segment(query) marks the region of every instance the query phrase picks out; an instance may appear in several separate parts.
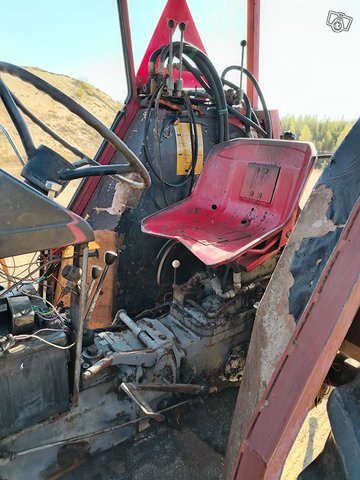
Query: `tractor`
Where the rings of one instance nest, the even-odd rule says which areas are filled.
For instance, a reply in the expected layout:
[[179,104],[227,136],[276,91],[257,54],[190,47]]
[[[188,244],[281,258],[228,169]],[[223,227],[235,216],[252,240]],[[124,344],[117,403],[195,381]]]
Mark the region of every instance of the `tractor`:
[[[230,387],[242,384],[228,449],[228,478],[251,478],[248,459],[253,453],[245,429],[295,326],[300,324],[325,265],[335,247],[358,196],[354,193],[327,214],[329,221],[342,212],[329,229],[324,255],[317,242],[302,243],[308,210],[300,214],[299,202],[317,157],[313,144],[281,137],[278,112],[269,109],[257,80],[259,35],[258,1],[248,0],[248,39],[241,44],[242,62],[217,73],[205,50],[185,0],[168,0],[136,75],[134,67],[127,0],[117,1],[129,89],[128,99],[110,129],[66,94],[28,70],[0,61],[0,71],[26,82],[65,107],[102,136],[103,143],[93,159],[51,129],[22,103],[1,78],[0,95],[27,154],[19,179],[0,169],[1,228],[0,239],[2,282],[0,293],[0,477],[10,479],[56,478],[80,457],[101,452],[134,436],[155,421],[161,423],[172,410]],[[342,158],[349,158],[349,172],[359,140],[358,123],[331,161],[328,177],[319,183],[331,190],[332,171],[345,169]],[[24,117],[28,117],[50,137],[79,158],[72,163],[48,145],[35,146]],[[289,314],[284,296],[288,289],[294,325],[265,332],[260,342],[262,320],[267,315],[281,317],[281,308]],[[62,206],[56,199],[75,179],[83,179],[68,207]],[[314,385],[320,388],[340,346],[340,341],[333,345]],[[6,259],[26,254],[25,270],[11,275]],[[239,71],[241,80],[238,85],[227,79],[229,71]],[[320,260],[306,267],[307,278],[302,270],[306,256]],[[244,414],[246,392],[252,393],[250,410]],[[264,464],[253,474],[265,479]],[[320,203],[331,197],[324,186]],[[269,360],[259,359],[259,347],[264,356],[270,349]],[[264,378],[261,367],[267,360],[269,370]],[[356,348],[355,334],[347,344]],[[356,174],[345,177],[356,183]],[[310,395],[305,407],[312,407]]]

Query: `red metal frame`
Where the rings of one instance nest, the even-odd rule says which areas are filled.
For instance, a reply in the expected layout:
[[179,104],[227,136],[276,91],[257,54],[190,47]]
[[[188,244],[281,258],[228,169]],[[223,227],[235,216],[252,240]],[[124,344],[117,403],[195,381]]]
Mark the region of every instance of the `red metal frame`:
[[[136,86],[141,87],[146,83],[148,76],[148,62],[151,55],[158,48],[169,43],[169,29],[167,22],[171,19],[175,20],[175,29],[179,23],[184,22],[187,28],[184,32],[184,37],[185,41],[192,44],[205,53],[206,51],[201,39],[194,21],[188,6],[186,0],[168,0],[163,12],[156,27],[147,49],[145,53],[136,76]],[[183,83],[185,88],[190,88],[196,86],[200,87],[200,85],[189,72],[183,72]]]
[[[129,17],[127,0],[120,0],[122,4],[123,15],[122,36],[124,40],[124,44],[127,48],[127,58],[126,62],[128,70],[127,74],[131,84],[130,100],[126,103],[122,111],[122,116],[113,132],[120,138],[123,138],[130,126],[139,108],[139,103],[136,95],[135,78],[135,74]],[[102,177],[91,177],[86,180],[83,186],[77,195],[72,201],[71,208],[77,215],[82,215]],[[98,160],[101,164],[106,165],[110,163],[115,153],[114,147],[107,143]]]
[[[74,199],[71,205],[71,210],[80,215],[82,215],[102,177],[91,177],[87,179],[78,195]],[[123,138],[131,124],[139,108],[139,104],[137,99],[135,95],[125,107],[123,111],[124,113],[122,118],[114,131],[119,138]],[[113,158],[115,151],[112,145],[107,144],[104,149],[101,156],[98,161],[104,165],[108,165]]]
[[[259,54],[260,32],[260,0],[248,0],[247,3],[247,69],[254,75],[257,80],[259,80]],[[258,109],[258,96],[252,84],[249,79],[247,82],[247,94],[254,109]],[[279,138],[275,134],[273,138]]]
[[291,339],[255,411],[237,455],[231,479],[250,479],[254,480],[279,478],[286,458],[302,424],[316,397],[335,356],[359,308],[360,302],[360,262],[359,249],[360,227],[360,201],[359,199],[349,219],[346,224],[337,245],[326,266]]

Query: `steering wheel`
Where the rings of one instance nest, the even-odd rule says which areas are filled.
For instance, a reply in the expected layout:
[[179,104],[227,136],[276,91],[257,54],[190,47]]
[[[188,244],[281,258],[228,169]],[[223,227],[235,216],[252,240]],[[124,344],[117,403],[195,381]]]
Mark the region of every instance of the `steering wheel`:
[[[149,174],[139,159],[118,136],[93,115],[64,93],[44,80],[23,68],[4,62],[0,62],[0,72],[4,72],[16,77],[30,84],[40,91],[46,94],[69,110],[100,134],[102,138],[110,143],[116,151],[120,152],[128,163],[124,164],[113,164],[104,166],[89,158],[76,148],[71,145],[54,132],[23,105],[9,89],[0,78],[0,95],[9,114],[19,134],[28,158],[32,156],[37,150],[32,139],[28,128],[20,111],[21,110],[45,131],[82,160],[73,164],[63,159],[63,165],[70,167],[58,173],[59,179],[67,181],[77,178],[104,175],[112,175],[116,174],[119,179],[136,189],[144,189],[150,186],[151,182]],[[138,173],[142,181],[134,181],[121,175],[133,172]],[[91,167],[79,168],[89,163]]]

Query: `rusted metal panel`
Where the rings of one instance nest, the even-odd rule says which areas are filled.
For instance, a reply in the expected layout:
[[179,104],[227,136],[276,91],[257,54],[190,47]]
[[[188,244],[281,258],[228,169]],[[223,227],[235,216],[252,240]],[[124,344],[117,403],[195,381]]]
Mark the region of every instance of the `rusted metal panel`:
[[261,202],[270,204],[272,200],[274,192],[277,182],[280,170],[280,166],[268,164],[249,163],[245,173],[244,179],[240,195],[240,197]]
[[255,411],[240,449],[231,478],[238,479],[251,478],[255,480],[280,478],[283,465],[287,455],[308,411],[312,405],[324,379],[360,305],[360,261],[359,250],[360,228],[360,201],[359,199],[344,229],[337,245],[326,266],[291,339],[277,366],[273,375]]
[[[323,249],[324,258],[319,258],[307,249],[307,239],[323,239],[329,245],[329,240],[336,242],[337,236],[331,234],[341,230],[359,195],[360,175],[359,150],[360,134],[360,122],[358,121],[348,135],[321,176],[315,189],[308,200],[268,285],[257,312],[244,374],[234,415],[232,428],[228,444],[226,460],[226,478],[229,478],[232,466],[246,428],[252,417],[253,413],[294,330],[299,317],[295,315],[295,309],[290,309],[290,301],[297,305],[301,296],[303,304],[299,304],[298,313],[304,307],[317,283],[314,279],[314,266],[319,277],[329,257],[329,248]],[[303,256],[298,271],[302,276],[308,274],[308,284],[304,279],[302,284],[307,286],[307,298],[302,288],[293,289],[296,282],[295,271],[292,267],[295,255],[300,259],[300,251]],[[292,296],[288,295],[292,288]]]
[[277,265],[257,311],[245,369],[234,414],[232,427],[228,443],[225,467],[228,479],[245,429],[251,419],[254,410],[266,386],[270,379],[274,369],[295,328],[294,316],[289,313],[288,291],[294,281],[289,269],[292,258],[303,238],[311,235],[320,237],[335,229],[333,222],[328,219],[326,215],[332,196],[332,191],[323,185],[313,192],[308,200],[285,249]]
[[[114,284],[116,286],[117,265],[111,265],[97,300],[95,308],[91,315],[89,324],[90,328],[100,328],[111,324],[113,317],[113,296],[115,292]],[[118,251],[119,247],[119,239],[114,231],[108,230],[98,230],[94,232],[96,241],[99,245],[99,259],[93,257],[89,259],[90,273],[92,265],[104,266],[104,255],[107,250]],[[89,284],[90,279],[89,277],[88,282]]]

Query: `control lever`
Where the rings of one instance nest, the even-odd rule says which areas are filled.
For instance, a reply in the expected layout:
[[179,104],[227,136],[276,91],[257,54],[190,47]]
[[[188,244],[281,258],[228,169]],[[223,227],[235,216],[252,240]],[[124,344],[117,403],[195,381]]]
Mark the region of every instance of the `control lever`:
[[89,300],[88,306],[86,312],[84,316],[84,330],[86,330],[90,317],[95,307],[102,286],[104,282],[110,266],[115,262],[118,256],[115,252],[111,251],[107,251],[104,256],[104,260],[105,264],[102,270],[100,277],[90,301]]
[[99,279],[103,270],[102,267],[95,265],[93,265],[91,269],[91,281],[88,289],[86,295],[86,302],[89,299],[97,279]]
[[242,49],[241,54],[241,58],[240,81],[239,89],[240,95],[239,104],[241,107],[243,100],[243,92],[244,94],[242,87],[243,78],[244,58],[244,54],[245,48],[247,44],[246,40],[242,40],[240,44]]
[[165,421],[165,416],[160,413],[154,412],[150,405],[148,403],[138,391],[137,389],[133,387],[131,383],[122,382],[120,385],[121,389],[138,405],[145,415],[159,422]]
[[173,94],[174,89],[173,68],[173,30],[175,25],[175,21],[171,18],[168,22],[169,32],[169,50],[168,69],[167,67],[168,73],[168,77],[166,81],[167,89],[169,95],[172,96]]
[[184,32],[186,28],[186,24],[183,22],[179,23],[179,27],[181,34],[180,40],[179,55],[179,66],[178,70],[179,70],[178,78],[176,82],[176,93],[178,97],[180,97],[182,93],[183,87],[182,72],[183,62],[182,58],[183,56],[184,36]]
[[205,391],[205,387],[200,385],[184,384],[162,384],[158,383],[154,384],[144,384],[128,382],[122,382],[119,387],[138,405],[145,415],[159,422],[163,421],[166,418],[159,412],[154,412],[154,411],[142,395],[141,392],[148,392],[146,391],[155,392],[177,393],[192,394],[199,394]]
[[73,265],[67,264],[69,265],[65,265],[61,273],[62,277],[67,280],[67,282],[64,288],[63,293],[65,294],[69,292],[71,292],[76,295],[79,295],[79,287],[78,285],[81,278],[81,270],[77,267]]
[[173,285],[176,285],[177,283],[177,271],[180,266],[181,265],[179,260],[175,260],[172,262],[172,266],[174,270],[174,278]]

